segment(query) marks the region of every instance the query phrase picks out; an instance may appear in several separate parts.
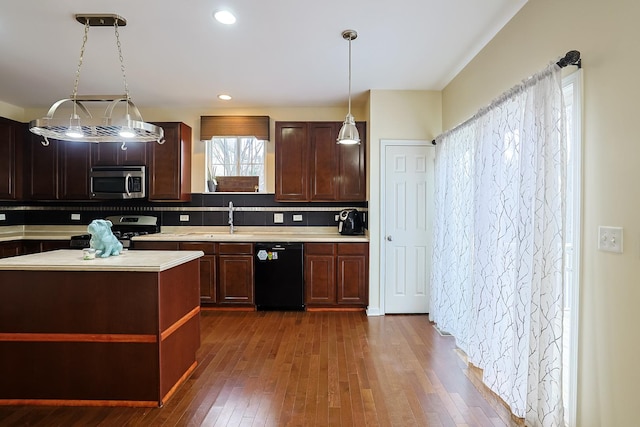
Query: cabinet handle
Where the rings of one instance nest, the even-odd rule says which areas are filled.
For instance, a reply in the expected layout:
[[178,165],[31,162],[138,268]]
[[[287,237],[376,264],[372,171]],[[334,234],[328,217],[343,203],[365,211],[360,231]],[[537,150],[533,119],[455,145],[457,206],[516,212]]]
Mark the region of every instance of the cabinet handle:
[[392,237],[393,236],[389,235],[386,237],[387,241],[392,241]]

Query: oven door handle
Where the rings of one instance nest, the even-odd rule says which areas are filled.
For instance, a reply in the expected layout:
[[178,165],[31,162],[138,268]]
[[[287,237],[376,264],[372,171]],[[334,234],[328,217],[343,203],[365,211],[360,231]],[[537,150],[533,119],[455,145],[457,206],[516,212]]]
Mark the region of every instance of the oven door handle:
[[129,185],[130,180],[132,177],[130,173],[127,173],[125,177],[125,190],[127,195],[130,196],[131,196]]

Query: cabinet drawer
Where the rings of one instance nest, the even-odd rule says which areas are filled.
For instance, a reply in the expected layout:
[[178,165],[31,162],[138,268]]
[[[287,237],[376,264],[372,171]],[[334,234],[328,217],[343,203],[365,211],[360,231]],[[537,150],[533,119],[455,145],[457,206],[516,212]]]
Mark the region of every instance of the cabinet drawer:
[[368,254],[368,243],[340,243],[336,246],[338,246],[338,255],[363,255]]
[[331,243],[304,243],[304,255],[335,255],[335,245]]
[[253,243],[220,243],[218,248],[219,254],[253,254]]
[[179,242],[157,241],[149,242],[151,241],[142,242],[144,241],[137,241],[133,240],[132,243],[133,249],[138,250],[138,249],[145,250],[179,250]]
[[206,255],[212,255],[216,253],[215,246],[216,244],[213,242],[181,242],[179,246],[181,250],[203,251]]

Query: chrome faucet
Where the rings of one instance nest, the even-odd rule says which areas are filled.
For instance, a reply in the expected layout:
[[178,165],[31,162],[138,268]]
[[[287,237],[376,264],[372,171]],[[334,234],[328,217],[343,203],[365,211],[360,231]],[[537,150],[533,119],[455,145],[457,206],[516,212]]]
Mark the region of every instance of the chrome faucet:
[[233,214],[234,207],[232,201],[230,201],[229,204],[228,223],[230,226],[230,234],[232,234],[234,233]]

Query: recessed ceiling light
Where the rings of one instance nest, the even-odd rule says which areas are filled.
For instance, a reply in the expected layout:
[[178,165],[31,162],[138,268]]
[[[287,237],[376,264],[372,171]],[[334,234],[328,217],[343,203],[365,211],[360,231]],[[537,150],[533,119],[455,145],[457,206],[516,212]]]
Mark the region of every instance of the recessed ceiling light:
[[215,13],[214,16],[217,21],[223,24],[225,24],[230,25],[235,23],[236,21],[236,17],[230,12],[226,10],[222,10]]
[[220,100],[230,100],[233,98],[229,95],[225,94],[222,94],[218,95],[218,97]]

